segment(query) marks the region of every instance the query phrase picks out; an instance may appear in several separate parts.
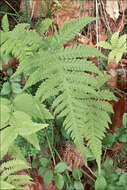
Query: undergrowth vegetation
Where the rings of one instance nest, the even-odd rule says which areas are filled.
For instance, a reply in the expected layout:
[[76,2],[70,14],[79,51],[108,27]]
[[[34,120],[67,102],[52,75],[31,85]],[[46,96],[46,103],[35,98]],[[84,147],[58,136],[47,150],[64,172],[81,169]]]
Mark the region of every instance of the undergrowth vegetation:
[[[118,99],[109,88],[107,88],[106,83],[112,76],[108,74],[104,74],[96,65],[89,61],[88,57],[93,56],[99,58],[101,57],[107,61],[113,59],[115,55],[111,46],[105,42],[97,44],[112,50],[112,56],[110,52],[108,59],[98,50],[90,45],[79,44],[78,46],[64,48],[64,44],[80,32],[83,27],[97,19],[90,17],[83,17],[71,20],[62,26],[57,33],[57,30],[53,36],[47,36],[45,33],[54,20],[47,18],[35,29],[31,29],[28,23],[17,24],[11,32],[6,14],[3,18],[2,23],[0,51],[5,59],[10,55],[18,59],[19,63],[18,67],[14,73],[9,67],[6,78],[1,91],[1,130],[1,153],[0,157],[1,161],[1,185],[2,189],[27,189],[23,185],[32,183],[32,178],[27,175],[23,175],[17,172],[25,169],[29,171],[30,166],[22,154],[26,156],[28,151],[33,151],[32,154],[38,156],[43,150],[43,145],[49,147],[51,155],[48,157],[40,158],[33,162],[32,167],[41,164],[38,174],[46,173],[44,179],[46,185],[50,184],[53,178],[58,189],[84,189],[81,181],[82,173],[78,168],[73,170],[71,178],[69,175],[67,163],[63,161],[55,147],[60,138],[67,141],[73,141],[81,155],[85,165],[88,169],[88,161],[91,156],[96,162],[99,170],[94,174],[97,179],[95,185],[95,190],[109,190],[114,188],[114,183],[108,185],[108,181],[106,164],[111,161],[108,157],[102,166],[102,148],[107,142],[105,135],[111,121],[111,116],[113,109],[109,101],[117,101]],[[122,181],[126,176],[120,176],[120,169],[115,179],[119,178],[118,184],[119,188],[124,189]],[[53,123],[59,123],[60,120],[60,124],[62,137],[57,134],[58,130]],[[48,160],[51,156],[54,168],[47,170],[50,164]],[[124,46],[120,54],[116,57],[118,62],[125,50]],[[13,159],[6,162],[3,161],[7,154]],[[21,78],[22,74],[25,80],[25,86],[21,84]],[[26,152],[23,148],[22,143],[29,145]],[[54,152],[59,157],[60,162],[56,163]],[[116,139],[123,138],[116,132]],[[125,44],[125,35],[120,41]],[[111,162],[109,166],[113,167]],[[112,140],[113,145],[115,139]],[[66,185],[66,178],[68,182]]]

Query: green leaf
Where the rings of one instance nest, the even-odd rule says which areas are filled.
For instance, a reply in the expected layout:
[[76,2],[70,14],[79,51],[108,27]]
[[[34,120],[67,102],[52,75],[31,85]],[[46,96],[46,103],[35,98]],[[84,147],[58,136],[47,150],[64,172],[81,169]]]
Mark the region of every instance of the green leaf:
[[19,160],[21,160],[25,162],[27,162],[22,153],[20,149],[15,143],[15,141],[13,144],[9,146],[8,153],[9,156]]
[[86,154],[89,162],[90,161],[95,160],[95,157],[89,148],[87,146],[86,150]]
[[2,52],[1,53],[0,55],[4,63],[4,64],[8,64],[8,62],[11,56],[10,54],[6,54]]
[[21,76],[14,76],[16,77],[10,78],[11,83],[12,82],[20,82],[21,80]]
[[44,183],[45,185],[49,185],[51,182],[53,178],[53,174],[52,170],[49,170],[45,173],[44,178]]
[[64,172],[67,168],[67,163],[65,162],[60,162],[55,166],[54,171],[56,173],[60,173]]
[[0,138],[1,138],[0,144],[1,150],[1,154],[0,158],[2,159],[2,158],[7,152],[9,147],[14,141],[18,135],[18,132],[16,128],[11,126],[12,127],[8,127],[3,130],[2,129],[0,136],[1,134]]
[[1,181],[1,185],[0,186],[1,190],[6,190],[9,189],[7,190],[15,189],[15,186],[4,181]]
[[28,136],[26,135],[21,135],[30,143],[38,150],[40,150],[40,147],[37,135],[36,134],[32,134]]
[[13,93],[18,94],[22,93],[21,85],[17,83],[13,83],[11,84]]
[[112,49],[111,43],[110,45],[109,43],[105,41],[102,41],[96,44],[96,45],[105,49]]
[[10,76],[13,74],[13,70],[10,66],[7,70],[7,75]]
[[38,175],[41,176],[43,174],[45,174],[46,170],[46,168],[42,167],[40,167],[38,171]]
[[126,143],[127,141],[127,133],[122,134],[119,138],[119,141],[122,142]]
[[[40,101],[36,99],[32,96],[28,94],[21,94],[17,96],[16,97],[14,100],[14,108],[19,111],[22,111],[28,114],[32,117],[36,119],[38,119],[38,118],[42,120],[45,119],[53,119],[52,115],[50,113]],[[25,106],[22,106],[23,105]]]
[[125,173],[121,175],[118,182],[117,181],[117,185],[123,186],[126,185],[127,187],[127,173]]
[[111,40],[112,48],[116,48],[118,44],[118,42],[119,38],[118,40],[120,31],[118,31],[116,32],[112,35]]
[[10,102],[11,103],[9,99],[5,98],[1,97],[3,98],[0,98],[1,106],[2,104],[5,105],[10,106]]
[[74,188],[77,190],[84,190],[83,184],[79,181],[74,181]]
[[116,190],[116,186],[114,185],[109,185],[108,188],[108,190]]
[[13,113],[15,119],[14,123],[18,130],[19,135],[24,136],[22,137],[27,136],[28,136],[34,133],[35,133],[40,130],[48,126],[48,124],[43,124],[32,122],[31,117],[25,113],[23,112],[17,111]]
[[111,158],[108,157],[110,156],[107,156],[105,161],[103,165],[104,168],[108,168],[111,167],[109,168],[113,167],[113,162]]
[[11,91],[11,86],[9,82],[5,82],[3,85],[1,92],[1,95],[9,95],[9,94]]
[[123,124],[126,129],[127,127],[127,113],[124,113],[123,118]]
[[55,182],[58,189],[61,190],[63,188],[64,184],[64,179],[62,175],[61,174],[57,174],[55,178]]
[[0,121],[0,127],[5,127],[8,123],[10,116],[10,110],[8,106],[6,105],[1,104],[1,108]]
[[32,168],[36,168],[37,167],[39,163],[39,159],[38,158],[32,161]]
[[115,140],[115,136],[111,134],[107,135],[103,140],[103,144],[107,145],[111,145],[110,146],[114,143]]
[[49,26],[52,24],[53,20],[48,18],[46,18],[46,19],[41,22],[41,23],[37,28],[37,32],[39,32],[39,34],[43,34],[47,29],[48,31]]
[[46,158],[41,158],[40,161],[42,166],[46,168],[50,167],[49,166],[49,160]]
[[95,190],[105,190],[107,186],[107,183],[104,177],[102,176],[98,176],[96,181],[95,184]]
[[3,16],[2,21],[2,27],[4,31],[4,32],[8,32],[9,30],[9,24],[7,14]]
[[79,180],[82,176],[82,172],[77,168],[74,168],[72,172],[72,174],[75,180]]

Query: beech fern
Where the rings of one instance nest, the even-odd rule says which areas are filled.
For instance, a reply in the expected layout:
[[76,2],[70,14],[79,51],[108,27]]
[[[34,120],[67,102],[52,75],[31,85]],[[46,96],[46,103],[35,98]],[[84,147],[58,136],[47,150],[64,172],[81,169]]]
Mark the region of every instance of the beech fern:
[[[109,80],[111,76],[109,75],[104,75],[91,61],[87,61],[89,56],[104,57],[96,48],[82,44],[77,46],[64,48],[63,45],[80,31],[82,28],[95,19],[90,17],[84,17],[72,20],[71,20],[62,27],[52,36],[42,38],[35,30],[28,29],[28,24],[19,24],[11,31],[2,32],[1,52],[6,54],[10,53],[19,60],[19,66],[12,78],[22,73],[29,77],[23,90],[24,90],[40,81],[41,83],[33,99],[40,102],[38,106],[45,109],[42,103],[53,97],[51,108],[49,111],[53,113],[53,117],[60,117],[65,119],[63,125],[72,138],[77,147],[81,152],[86,163],[87,157],[84,144],[84,138],[88,141],[87,145],[93,153],[96,159],[100,171],[102,144],[102,140],[105,135],[106,130],[111,122],[109,113],[113,113],[112,106],[107,102],[111,100],[116,100],[116,97],[108,90],[104,89],[105,82]],[[24,105],[22,97],[14,101],[21,105],[19,110],[13,113],[13,121],[11,118],[11,127],[7,130],[11,130],[15,128],[15,134],[28,135],[33,135],[29,131],[29,127],[31,127],[31,132],[35,128],[41,129],[43,125],[33,123],[30,117],[31,116],[35,117],[38,113],[33,109],[27,109],[25,103]],[[47,30],[50,24],[49,19],[43,22],[41,27],[47,23]],[[20,130],[20,123],[23,122],[24,127]],[[6,106],[7,114],[9,114],[9,110]],[[25,97],[27,100],[27,95],[20,95]],[[18,133],[17,131],[16,126],[18,126]],[[26,123],[28,128],[25,128]],[[29,101],[29,105],[32,106],[30,103]],[[8,122],[6,118],[6,123]],[[28,112],[30,116],[28,116]]]

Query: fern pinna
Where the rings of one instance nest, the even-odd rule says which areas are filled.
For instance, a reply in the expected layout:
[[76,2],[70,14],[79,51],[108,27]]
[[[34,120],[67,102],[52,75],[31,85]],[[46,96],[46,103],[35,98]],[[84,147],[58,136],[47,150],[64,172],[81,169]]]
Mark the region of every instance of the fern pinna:
[[[72,20],[67,23],[57,32],[52,36],[42,38],[38,33],[33,30],[27,30],[25,24],[18,24],[14,30],[6,34],[6,40],[2,43],[1,51],[5,53],[11,53],[20,60],[20,64],[16,72],[13,77],[23,72],[25,75],[29,76],[29,78],[25,85],[24,90],[40,81],[41,83],[36,93],[35,98],[43,102],[54,96],[51,106],[51,111],[53,111],[55,117],[61,117],[65,119],[63,124],[66,130],[71,136],[74,142],[84,157],[85,162],[87,161],[84,143],[84,138],[88,141],[87,145],[93,153],[96,159],[100,173],[102,142],[106,129],[111,121],[110,120],[109,113],[113,112],[112,106],[107,102],[110,100],[116,100],[115,96],[110,91],[103,88],[104,83],[111,77],[108,75],[104,75],[91,61],[87,61],[89,56],[103,57],[103,55],[94,47],[81,44],[74,47],[68,47],[64,49],[63,45],[80,31],[82,28],[95,19],[90,17],[84,17]],[[44,26],[47,22],[45,19]],[[47,27],[49,26],[49,21]]]

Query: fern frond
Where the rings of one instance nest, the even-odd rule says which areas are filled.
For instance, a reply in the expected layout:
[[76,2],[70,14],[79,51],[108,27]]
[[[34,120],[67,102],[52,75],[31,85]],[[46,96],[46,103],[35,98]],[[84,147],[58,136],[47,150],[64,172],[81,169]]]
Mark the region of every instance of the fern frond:
[[9,190],[13,189],[14,190],[15,186],[6,182],[7,181],[2,181],[0,178],[0,186],[2,190]]
[[1,188],[4,189],[27,189],[23,187],[23,185],[28,184],[32,184],[33,182],[32,183],[32,178],[27,175],[20,175],[22,174],[17,175],[16,173],[20,171],[25,170],[30,168],[30,165],[27,163],[21,160],[16,159],[14,160],[10,160],[6,162],[4,162],[1,166],[0,170],[1,174],[0,178],[1,182]]
[[82,18],[77,18],[69,21],[59,29],[59,33],[56,32],[53,38],[52,47],[58,48],[63,46],[66,42],[72,39],[72,37],[73,37],[79,33],[77,32],[81,32],[79,31],[86,26],[86,25],[95,20],[95,18],[89,17],[80,17]]
[[49,26],[52,24],[53,20],[48,18],[46,18],[46,19],[42,21],[42,22],[37,28],[37,33],[38,31],[41,35],[42,34],[47,30],[48,30]]
[[[95,20],[94,18],[84,17],[72,20],[65,24],[53,37],[49,37],[45,39],[41,39],[35,32],[26,30],[23,25],[18,25],[8,36],[8,40],[3,43],[2,51],[6,52],[7,44],[13,41],[14,43],[9,48],[9,52],[11,52],[20,60],[20,64],[15,75],[25,71],[25,75],[30,76],[25,86],[24,90],[34,84],[40,81],[41,83],[36,93],[35,99],[24,95],[19,98],[15,99],[16,104],[13,116],[16,119],[11,123],[18,131],[18,133],[24,137],[27,133],[29,139],[32,134],[46,126],[45,124],[36,123],[31,120],[39,112],[45,113],[41,115],[48,114],[43,105],[39,107],[40,102],[47,100],[52,97],[51,108],[55,116],[64,118],[63,125],[74,141],[74,142],[84,157],[85,163],[87,159],[84,144],[84,138],[88,139],[88,145],[96,158],[100,173],[102,143],[101,142],[110,121],[109,113],[113,112],[111,105],[106,101],[112,100],[116,100],[115,96],[109,91],[104,89],[104,85],[109,79],[110,75],[104,75],[97,67],[87,60],[89,56],[104,57],[99,51],[92,46],[80,45],[73,47],[68,47],[64,49],[63,45],[80,31],[85,26],[91,21]],[[21,97],[24,97],[24,104],[27,100],[30,101],[29,107],[34,110],[29,110],[26,106],[22,107],[18,100],[22,102]],[[34,111],[35,107],[36,114]],[[38,107],[38,111],[36,109]]]
[[[29,94],[23,94],[16,96],[16,97],[13,102],[13,103],[15,110],[20,111],[22,111],[29,115],[36,120],[37,120],[38,117],[40,120],[53,119],[53,117],[49,111],[49,110],[46,109],[45,105],[41,104],[41,102],[37,99]],[[25,106],[22,106],[23,105]]]
[[32,178],[30,176],[21,174],[19,175],[10,175],[7,180],[8,182],[16,185],[17,186],[28,184],[33,184],[32,180],[31,182]]
[[69,59],[80,58],[86,58],[90,56],[93,56],[100,57],[98,56],[105,57],[104,55],[97,51],[97,49],[96,49],[92,46],[88,45],[90,46],[84,44],[80,44],[77,46],[71,47],[71,46],[64,48],[66,49],[62,48],[56,52],[56,54],[60,59],[64,59],[71,58]]
[[30,166],[21,160],[9,160],[11,161],[4,162],[1,166],[0,171],[2,172],[1,177],[2,180],[4,180],[10,175],[15,173],[19,171],[21,171],[25,169],[29,169],[30,167]]
[[9,146],[8,155],[9,156],[17,160],[21,160],[25,162],[26,162],[26,160],[20,150],[20,149],[16,144],[12,143],[13,144]]
[[4,155],[6,155],[7,152],[10,145],[11,145],[18,135],[18,132],[16,128],[14,127],[9,127],[5,128],[4,130],[2,130],[0,135],[1,135],[0,147],[1,147],[0,159],[2,159]]
[[9,30],[9,24],[7,15],[4,15],[2,19],[2,27],[4,32],[8,32]]
[[66,59],[68,60],[64,60],[63,65],[64,69],[68,71],[76,71],[76,72],[80,71],[80,72],[82,71],[91,72],[102,76],[102,72],[98,70],[98,68],[90,61],[88,61],[84,59],[83,60],[81,59]]

